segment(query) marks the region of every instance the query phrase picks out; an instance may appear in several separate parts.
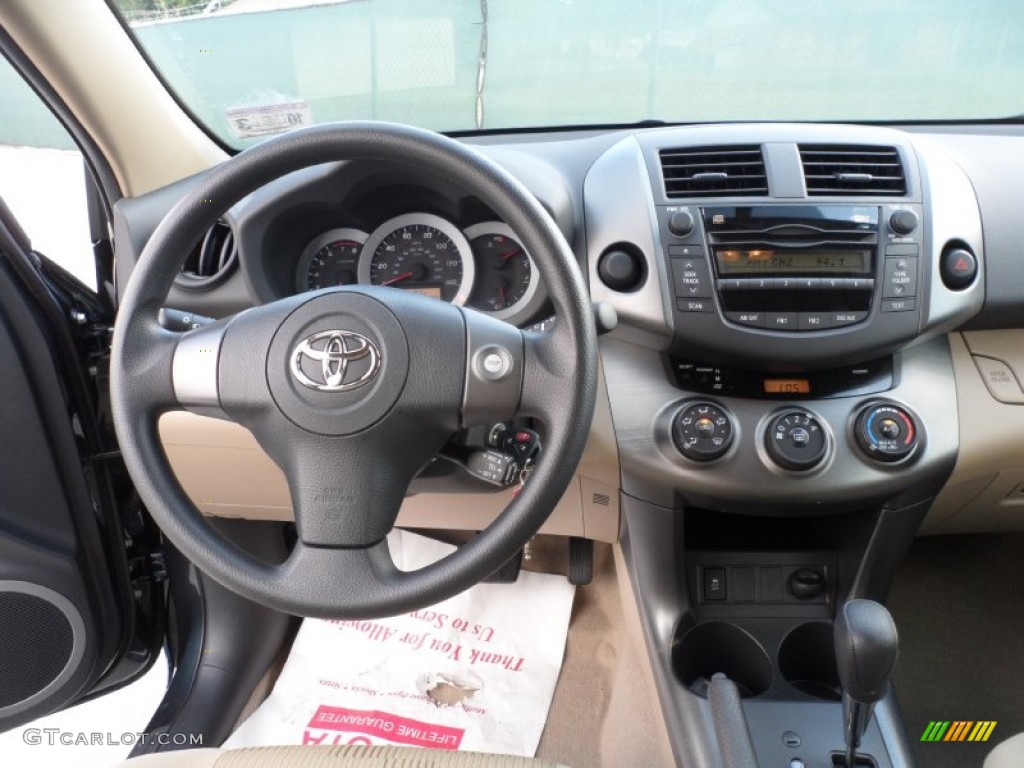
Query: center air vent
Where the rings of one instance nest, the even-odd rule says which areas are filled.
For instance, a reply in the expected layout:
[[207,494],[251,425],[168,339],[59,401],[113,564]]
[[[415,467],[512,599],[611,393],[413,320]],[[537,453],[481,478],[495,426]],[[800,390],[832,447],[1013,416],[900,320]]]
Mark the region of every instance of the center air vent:
[[666,196],[670,198],[694,197],[755,196],[768,196],[768,185],[764,162],[759,144],[746,146],[700,147],[661,150],[660,155]]
[[882,196],[902,196],[906,194],[906,180],[899,153],[895,147],[874,146],[825,145],[800,145],[799,148],[808,196],[838,196],[859,195]]
[[237,254],[234,236],[230,226],[221,219],[210,229],[189,255],[181,269],[178,283],[184,287],[199,288],[210,287],[226,277],[235,266]]

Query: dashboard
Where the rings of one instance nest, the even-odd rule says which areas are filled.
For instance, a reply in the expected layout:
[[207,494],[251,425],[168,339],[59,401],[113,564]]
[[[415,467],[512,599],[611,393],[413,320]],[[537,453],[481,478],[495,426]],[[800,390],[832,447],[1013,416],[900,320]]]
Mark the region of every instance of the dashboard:
[[[1024,429],[1024,359],[1011,339],[1024,324],[1024,280],[1016,262],[1024,242],[1006,192],[1024,178],[1024,137],[841,125],[736,124],[476,137],[467,142],[517,176],[547,209],[579,259],[594,302],[615,308],[619,326],[601,338],[602,386],[592,439],[572,495],[546,530],[614,540],[618,533],[618,492],[669,509],[693,507],[748,514],[816,515],[886,503],[906,506],[936,499],[924,529],[970,530],[994,525],[990,504],[1004,508],[1002,493],[1024,483],[1018,429]],[[493,211],[445,179],[425,177],[418,170],[363,160],[314,167],[271,182],[224,214],[237,250],[234,264],[206,280],[180,280],[167,306],[216,317],[297,293],[359,282],[416,291],[526,327],[548,320],[551,310],[534,259]],[[117,204],[118,284],[122,284],[155,224],[193,181]],[[182,461],[201,463],[202,451],[231,444],[239,456],[260,453],[244,436],[229,437],[191,421],[167,436]],[[253,500],[243,494],[206,504],[210,513],[289,515],[288,493],[276,479]],[[478,505],[487,514],[499,512],[505,496]],[[467,518],[434,518],[430,524],[465,526]],[[251,476],[253,465],[240,460],[229,472]],[[469,484],[462,502],[487,489]]]

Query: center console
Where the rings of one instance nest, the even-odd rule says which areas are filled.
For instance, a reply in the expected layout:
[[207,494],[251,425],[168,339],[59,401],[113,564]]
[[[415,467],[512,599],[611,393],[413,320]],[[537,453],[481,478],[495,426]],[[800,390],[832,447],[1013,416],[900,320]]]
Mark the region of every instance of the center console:
[[[844,745],[843,709],[832,638],[837,607],[853,597],[884,601],[893,572],[955,462],[959,441],[952,362],[945,332],[980,311],[984,296],[984,255],[977,201],[963,172],[939,152],[896,131],[842,126],[735,125],[653,131],[622,139],[592,166],[584,188],[590,284],[593,298],[616,307],[620,325],[600,343],[621,463],[623,550],[641,613],[677,760],[686,765],[723,765],[714,714],[706,699],[711,676],[724,672],[736,685],[760,765],[830,765]],[[892,696],[881,699],[864,734],[861,751],[877,768],[912,764]]]

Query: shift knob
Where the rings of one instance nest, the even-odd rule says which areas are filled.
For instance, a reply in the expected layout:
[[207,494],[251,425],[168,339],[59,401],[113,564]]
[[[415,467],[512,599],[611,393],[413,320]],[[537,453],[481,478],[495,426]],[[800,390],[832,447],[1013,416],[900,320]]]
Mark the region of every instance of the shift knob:
[[852,701],[865,704],[873,704],[882,698],[888,690],[889,679],[898,655],[898,637],[896,628],[888,610],[880,604],[870,600],[857,599],[844,602],[838,610],[834,628],[834,642],[839,676],[843,691]]

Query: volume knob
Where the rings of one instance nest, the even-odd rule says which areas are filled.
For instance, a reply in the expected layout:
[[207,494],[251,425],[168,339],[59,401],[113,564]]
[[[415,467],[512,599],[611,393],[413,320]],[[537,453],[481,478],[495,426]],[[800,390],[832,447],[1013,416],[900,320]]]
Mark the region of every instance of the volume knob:
[[687,235],[694,230],[695,222],[693,215],[687,211],[676,211],[669,216],[667,223],[669,231],[674,235],[681,237]]

